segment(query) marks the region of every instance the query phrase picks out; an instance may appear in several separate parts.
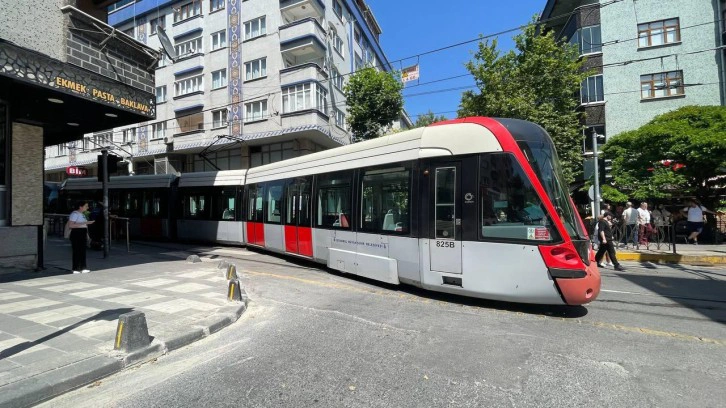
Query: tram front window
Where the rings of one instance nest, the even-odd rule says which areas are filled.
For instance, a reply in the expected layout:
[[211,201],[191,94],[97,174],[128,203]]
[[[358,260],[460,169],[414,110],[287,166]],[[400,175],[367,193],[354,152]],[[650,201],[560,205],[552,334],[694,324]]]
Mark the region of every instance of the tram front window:
[[559,236],[544,208],[541,200],[514,156],[508,153],[481,154],[480,184],[481,239],[496,239],[524,241],[540,241],[549,242],[559,240]]

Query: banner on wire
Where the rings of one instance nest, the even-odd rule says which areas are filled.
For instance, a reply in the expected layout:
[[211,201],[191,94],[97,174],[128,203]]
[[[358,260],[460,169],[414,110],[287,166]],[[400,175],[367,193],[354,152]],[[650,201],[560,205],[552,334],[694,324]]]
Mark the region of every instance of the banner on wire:
[[417,63],[416,65],[408,67],[402,69],[401,73],[402,77],[402,82],[405,83],[411,81],[418,80],[419,78],[419,66]]

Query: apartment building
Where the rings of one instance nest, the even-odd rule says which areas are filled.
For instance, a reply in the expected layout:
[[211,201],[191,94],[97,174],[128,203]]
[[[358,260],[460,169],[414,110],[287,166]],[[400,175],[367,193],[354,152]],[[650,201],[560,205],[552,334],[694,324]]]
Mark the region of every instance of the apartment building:
[[[113,5],[109,13],[109,24],[155,49],[161,49],[161,31],[165,32],[176,55],[174,62],[163,54],[156,71],[156,120],[86,136],[80,146],[58,146],[48,149],[46,164],[47,179],[63,179],[63,169],[70,163],[71,148],[75,150],[75,160],[94,168],[97,148],[112,144],[116,153],[127,159],[129,172],[144,174],[239,169],[257,166],[350,143],[351,137],[345,122],[346,108],[342,90],[349,74],[367,65],[386,70],[391,69],[378,40],[382,31],[364,0],[124,0]],[[410,125],[410,120],[403,116],[403,127]]]
[[586,151],[591,150],[590,134],[593,130],[608,137],[640,127],[658,115],[688,105],[722,105],[724,101],[723,32],[724,1],[642,0],[548,0],[540,18],[547,28],[553,30],[557,36],[578,45],[582,57],[586,59],[585,68],[593,74],[582,83],[580,95],[581,107],[585,114],[584,123],[586,127],[583,140]]

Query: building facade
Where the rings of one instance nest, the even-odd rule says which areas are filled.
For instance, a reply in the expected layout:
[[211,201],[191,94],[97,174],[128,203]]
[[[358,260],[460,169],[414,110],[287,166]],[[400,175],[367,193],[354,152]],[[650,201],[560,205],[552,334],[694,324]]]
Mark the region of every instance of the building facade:
[[586,127],[583,142],[586,151],[591,151],[590,135],[593,130],[608,137],[640,127],[656,116],[686,105],[724,105],[724,53],[722,49],[724,36],[724,1],[640,0],[636,1],[574,0],[548,0],[540,20],[560,38],[565,39],[579,46],[582,57],[586,59],[585,68],[593,74],[582,83],[580,98]]
[[[174,61],[164,54],[157,65],[155,90],[157,106],[156,120],[86,136],[83,146],[75,146],[76,161],[93,167],[97,148],[110,145],[128,162],[129,172],[147,174],[220,170],[248,168],[350,143],[351,137],[345,122],[346,108],[342,90],[349,74],[367,65],[390,71],[390,67],[378,41],[381,30],[364,0],[135,0],[115,3],[109,15],[109,22],[116,28],[155,49],[161,49],[164,33],[168,38]],[[48,179],[62,180],[65,167],[72,163],[69,148],[62,145],[49,148],[45,169]]]
[[46,146],[73,143],[87,133],[153,119],[156,114],[154,95],[154,64],[159,53],[126,35],[115,32],[105,21],[107,4],[99,0],[61,0],[37,2],[18,0],[5,0],[0,3],[0,266],[30,268],[43,266],[44,150]]

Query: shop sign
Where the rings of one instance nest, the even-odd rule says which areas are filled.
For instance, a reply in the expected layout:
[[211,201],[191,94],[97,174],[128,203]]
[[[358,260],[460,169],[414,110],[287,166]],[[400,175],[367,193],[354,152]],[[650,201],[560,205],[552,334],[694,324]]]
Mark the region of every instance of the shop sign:
[[79,166],[70,166],[66,168],[66,174],[70,175],[71,176],[77,176],[84,177],[88,176],[88,171],[85,167]]

